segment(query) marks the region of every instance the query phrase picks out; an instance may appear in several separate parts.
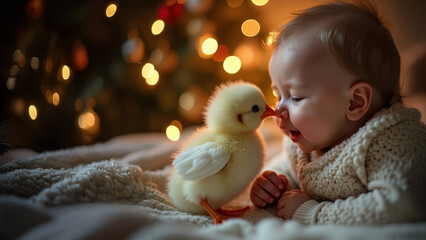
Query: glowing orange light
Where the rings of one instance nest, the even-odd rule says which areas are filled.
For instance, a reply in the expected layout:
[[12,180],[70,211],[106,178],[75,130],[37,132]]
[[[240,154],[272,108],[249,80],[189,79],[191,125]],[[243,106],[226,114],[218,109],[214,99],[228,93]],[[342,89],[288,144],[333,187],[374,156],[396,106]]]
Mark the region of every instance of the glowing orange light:
[[210,37],[210,38],[205,39],[202,44],[201,48],[203,53],[207,55],[211,55],[215,53],[216,52],[218,48],[218,44],[216,40],[216,39]]
[[154,70],[153,71],[152,73],[149,77],[145,78],[147,84],[152,86],[157,84],[159,80],[159,75],[158,71]]
[[37,109],[35,105],[30,105],[28,109],[28,113],[31,119],[34,120],[37,118],[38,114],[38,113]]
[[153,35],[158,35],[164,30],[165,24],[163,20],[159,19],[160,20],[157,20],[152,24],[151,31]]
[[180,131],[178,127],[174,125],[169,125],[166,130],[166,135],[169,140],[174,141],[178,141],[180,138]]
[[62,68],[62,77],[64,80],[68,80],[70,76],[70,68],[66,65],[65,64]]
[[106,9],[105,13],[108,18],[113,17],[115,14],[117,10],[117,5],[112,3],[111,3]]
[[52,97],[52,101],[53,105],[57,106],[58,104],[59,106],[60,99],[60,95],[56,92],[54,93],[53,93]]
[[240,70],[241,66],[241,61],[238,57],[234,56],[230,56],[226,58],[223,63],[223,67],[226,72],[230,74],[234,74],[238,72]]
[[249,37],[253,37],[257,35],[259,33],[260,29],[260,25],[256,20],[252,19],[248,19],[242,24],[241,29],[242,33],[246,36]]
[[253,4],[255,4],[257,6],[263,6],[267,4],[269,0],[251,0]]

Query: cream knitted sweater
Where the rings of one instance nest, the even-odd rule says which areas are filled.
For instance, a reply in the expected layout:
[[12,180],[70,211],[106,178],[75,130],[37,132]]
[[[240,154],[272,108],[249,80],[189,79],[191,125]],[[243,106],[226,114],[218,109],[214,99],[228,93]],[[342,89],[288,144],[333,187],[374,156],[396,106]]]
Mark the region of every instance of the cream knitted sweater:
[[285,141],[290,165],[289,174],[291,179],[299,179],[297,184],[314,199],[305,203],[296,210],[293,219],[305,223],[357,225],[364,224],[381,224],[395,222],[426,221],[426,193],[426,126],[420,122],[420,113],[414,109],[410,109],[398,102],[389,107],[380,111],[351,137],[333,148],[319,158],[315,158],[313,154],[304,154],[292,141]]

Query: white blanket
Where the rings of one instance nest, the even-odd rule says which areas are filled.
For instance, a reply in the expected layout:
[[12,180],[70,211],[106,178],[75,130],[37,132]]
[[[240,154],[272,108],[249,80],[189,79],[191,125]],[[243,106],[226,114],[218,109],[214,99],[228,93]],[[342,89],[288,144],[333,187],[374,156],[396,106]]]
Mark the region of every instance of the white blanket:
[[[340,226],[305,226],[293,221],[284,221],[274,216],[274,208],[260,209],[252,206],[242,219],[232,219],[215,226],[209,215],[195,215],[180,211],[174,207],[167,195],[166,186],[170,168],[171,156],[189,133],[185,134],[181,142],[174,143],[169,141],[162,134],[146,133],[119,137],[105,143],[52,152],[45,152],[33,157],[11,162],[0,166],[0,239],[10,239],[18,237],[22,239],[182,239],[426,239],[426,223],[408,224],[396,224],[385,226],[346,227]],[[276,130],[267,125],[261,128],[268,145],[267,159],[271,159],[280,152],[280,138],[275,135]],[[234,201],[230,205],[239,206],[250,204],[246,193]]]

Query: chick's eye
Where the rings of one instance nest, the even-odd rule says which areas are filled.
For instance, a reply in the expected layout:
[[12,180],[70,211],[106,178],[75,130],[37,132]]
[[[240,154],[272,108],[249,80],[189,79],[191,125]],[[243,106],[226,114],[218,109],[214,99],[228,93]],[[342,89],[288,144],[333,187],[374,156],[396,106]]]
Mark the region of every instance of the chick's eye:
[[251,111],[254,113],[257,113],[259,110],[259,106],[258,105],[254,105],[251,107]]

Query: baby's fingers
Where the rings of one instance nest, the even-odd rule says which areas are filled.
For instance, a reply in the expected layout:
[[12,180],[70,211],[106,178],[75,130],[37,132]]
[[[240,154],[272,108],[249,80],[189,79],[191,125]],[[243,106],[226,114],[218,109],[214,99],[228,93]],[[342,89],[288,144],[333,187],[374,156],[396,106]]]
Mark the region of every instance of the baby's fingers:
[[282,183],[283,187],[284,188],[279,190],[286,191],[288,187],[288,182],[289,184],[287,177],[285,175],[282,174],[278,175],[278,176]]
[[277,190],[278,190],[278,193],[283,190],[284,190],[286,186],[284,185],[282,180],[281,179],[275,172],[271,171],[267,171],[263,172],[262,176],[266,178],[271,183],[272,183],[275,188],[269,190],[274,191],[274,194],[272,191],[271,194],[276,195],[275,192]]
[[254,184],[252,187],[252,189],[250,195],[251,200],[255,205],[260,207],[264,207],[269,204],[272,204],[274,201],[275,200],[273,196],[272,196],[263,188],[259,185],[258,184]]
[[280,184],[282,185],[281,181],[280,180],[277,175],[273,172],[271,173],[273,174],[261,174],[263,175],[259,177],[257,181],[258,185],[262,188],[268,193],[275,198],[281,197],[280,196],[281,194],[280,189],[278,185]]
[[266,207],[267,205],[267,203],[263,200],[257,196],[252,192],[250,195],[250,198],[252,202],[255,206],[262,207]]

